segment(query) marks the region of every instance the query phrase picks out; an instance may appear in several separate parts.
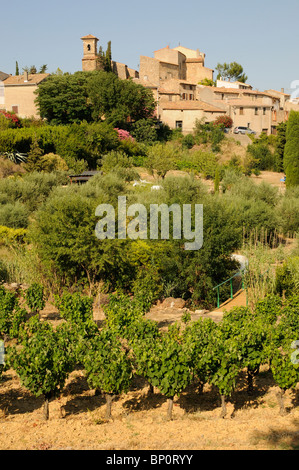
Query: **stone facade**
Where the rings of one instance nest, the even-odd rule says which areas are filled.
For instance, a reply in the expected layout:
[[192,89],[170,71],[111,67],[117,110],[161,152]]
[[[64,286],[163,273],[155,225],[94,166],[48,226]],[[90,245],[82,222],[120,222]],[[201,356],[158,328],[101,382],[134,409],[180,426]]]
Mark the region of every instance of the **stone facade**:
[[299,106],[290,103],[289,98],[291,96],[274,90],[269,90],[262,92],[257,90],[253,90],[251,86],[237,86],[231,87],[223,86],[217,87],[197,86],[197,93],[198,98],[215,105],[225,110],[227,114],[233,119],[233,127],[242,126],[249,127],[257,133],[275,134],[278,123],[287,121],[290,108],[299,110]]
[[[98,43],[99,39],[92,35],[82,36],[81,39],[83,42],[83,47],[82,70],[85,71],[90,71],[101,70],[102,68],[98,51]],[[112,71],[121,79],[134,78],[138,77],[138,72],[130,68],[126,65],[115,61],[111,61]]]
[[4,82],[4,87],[5,103],[4,108],[8,111],[12,111],[19,115],[22,118],[40,118],[39,113],[34,101],[36,98],[35,91],[40,83],[48,77],[49,73],[39,74],[32,74],[24,73],[23,75],[15,76],[9,76]]
[[181,101],[165,103],[161,103],[160,119],[172,129],[178,128],[182,130],[183,134],[191,133],[195,126],[196,120],[205,119],[205,122],[212,122],[219,116],[226,115],[226,110],[217,107],[208,103],[197,100],[193,101]]
[[173,79],[187,80],[196,84],[203,79],[213,79],[213,70],[209,69],[204,66],[205,58],[205,54],[199,52],[199,50],[192,50],[179,46],[176,48],[172,49],[168,46],[154,52],[154,58],[150,58],[145,56],[140,56],[140,65],[139,74],[140,78],[144,80],[147,79],[152,82],[157,84],[162,81]]

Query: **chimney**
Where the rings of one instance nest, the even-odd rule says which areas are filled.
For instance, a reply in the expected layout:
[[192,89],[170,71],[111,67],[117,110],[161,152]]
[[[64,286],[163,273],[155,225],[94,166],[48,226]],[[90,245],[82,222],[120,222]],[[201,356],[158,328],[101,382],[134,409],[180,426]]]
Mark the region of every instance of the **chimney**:
[[281,88],[281,93],[284,93],[284,88]]
[[28,82],[28,71],[24,71],[24,82]]

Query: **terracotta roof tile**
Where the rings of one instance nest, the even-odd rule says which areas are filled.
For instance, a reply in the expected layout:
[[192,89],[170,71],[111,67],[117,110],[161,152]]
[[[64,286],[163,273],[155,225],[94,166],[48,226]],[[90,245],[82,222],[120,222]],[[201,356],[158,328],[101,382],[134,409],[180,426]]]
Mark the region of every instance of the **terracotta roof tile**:
[[[242,98],[238,99],[232,99],[226,102],[224,102],[226,105],[229,105],[239,107],[262,108],[260,107],[267,108],[272,108],[272,104],[267,104],[266,105],[262,99],[258,99],[254,101],[250,99]],[[223,102],[222,100],[221,103],[223,103]]]
[[28,80],[26,83],[24,80],[24,75],[12,76],[10,76],[3,82],[5,86],[16,85],[31,85],[38,84],[51,75],[48,73],[38,73],[36,74],[28,74]]
[[226,110],[217,107],[205,102],[197,100],[193,101],[181,100],[183,101],[165,103],[161,103],[161,107],[164,109],[175,110],[202,110],[208,112],[219,112],[226,113]]
[[9,77],[10,75],[5,73],[5,72],[0,71],[0,81],[3,81]]
[[93,35],[90,34],[82,37],[80,38],[82,39],[97,39],[98,41],[98,38]]

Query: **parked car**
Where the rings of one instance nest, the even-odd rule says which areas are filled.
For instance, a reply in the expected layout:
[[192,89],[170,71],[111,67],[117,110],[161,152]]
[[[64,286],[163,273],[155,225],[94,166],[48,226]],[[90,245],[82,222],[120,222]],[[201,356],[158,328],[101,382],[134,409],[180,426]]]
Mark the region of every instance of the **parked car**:
[[241,126],[239,126],[235,128],[234,131],[235,134],[256,134],[256,132],[247,127]]

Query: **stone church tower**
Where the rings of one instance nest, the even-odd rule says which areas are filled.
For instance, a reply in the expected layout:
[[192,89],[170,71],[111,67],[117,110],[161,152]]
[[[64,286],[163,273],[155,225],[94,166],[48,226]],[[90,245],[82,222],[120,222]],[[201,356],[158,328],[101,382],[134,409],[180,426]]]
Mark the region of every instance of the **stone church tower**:
[[98,38],[92,35],[88,35],[80,38],[83,42],[83,47],[82,70],[85,71],[89,71],[100,70],[100,61],[97,48],[97,44],[99,40]]
[[[86,72],[98,70],[103,70],[103,64],[100,55],[98,51],[98,38],[90,34],[86,36],[81,37],[83,45],[82,71],[86,71]],[[137,78],[139,76],[138,72],[128,67],[127,65],[111,60],[111,68],[112,72],[116,74],[120,79]]]

